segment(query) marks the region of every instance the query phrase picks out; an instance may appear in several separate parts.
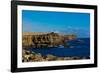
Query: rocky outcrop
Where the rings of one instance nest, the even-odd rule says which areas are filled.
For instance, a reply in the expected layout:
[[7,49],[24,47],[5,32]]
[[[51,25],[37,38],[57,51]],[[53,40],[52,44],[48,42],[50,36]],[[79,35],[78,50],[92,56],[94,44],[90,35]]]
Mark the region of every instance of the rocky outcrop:
[[66,40],[73,39],[76,37],[73,37],[69,36],[71,37],[68,36],[60,35],[56,33],[52,32],[50,33],[29,33],[25,34],[24,32],[23,37],[23,41],[22,39],[23,48],[30,48],[28,47],[35,48],[44,48],[53,47],[57,47],[61,45],[64,45],[62,46],[67,47]]
[[80,57],[82,56],[73,56],[59,57],[51,54],[47,54],[46,56],[41,55],[43,54],[33,52],[32,50],[32,52],[27,50],[23,50],[22,58],[22,62],[33,62],[46,61],[56,61],[67,60],[65,61],[70,60],[75,60],[86,59],[90,59],[89,55],[88,57],[86,56]]

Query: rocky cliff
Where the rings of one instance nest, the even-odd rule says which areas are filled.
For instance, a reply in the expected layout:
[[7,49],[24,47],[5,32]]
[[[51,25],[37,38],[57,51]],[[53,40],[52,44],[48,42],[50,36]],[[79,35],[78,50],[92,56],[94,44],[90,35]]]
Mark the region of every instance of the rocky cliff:
[[31,33],[33,32],[30,33],[26,32],[28,33],[23,33],[23,38],[22,36],[23,39],[22,40],[23,48],[30,48],[28,47],[33,48],[44,48],[53,47],[57,47],[61,45],[65,47],[67,47],[66,40],[69,40],[77,38],[76,37],[72,35],[65,36],[63,35],[58,34],[53,32],[49,33],[33,33],[35,32]]

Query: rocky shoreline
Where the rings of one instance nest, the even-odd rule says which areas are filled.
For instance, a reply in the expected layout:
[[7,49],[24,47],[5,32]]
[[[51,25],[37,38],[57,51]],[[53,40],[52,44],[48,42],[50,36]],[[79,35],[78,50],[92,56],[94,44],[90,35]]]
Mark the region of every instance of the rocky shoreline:
[[48,33],[38,33],[34,32],[28,33],[29,32],[24,32],[23,35],[22,43],[24,48],[44,48],[55,47],[59,47],[61,45],[65,47],[69,47],[68,46],[66,42],[69,40],[73,40],[76,39],[76,35],[72,34],[68,35],[64,35],[52,32]]
[[68,57],[59,57],[49,54],[45,56],[44,56],[40,53],[30,52],[32,51],[27,50],[23,50],[22,53],[22,62],[33,62],[46,61],[55,61],[68,60],[75,60],[86,59],[90,59],[90,57],[80,57],[76,56]]

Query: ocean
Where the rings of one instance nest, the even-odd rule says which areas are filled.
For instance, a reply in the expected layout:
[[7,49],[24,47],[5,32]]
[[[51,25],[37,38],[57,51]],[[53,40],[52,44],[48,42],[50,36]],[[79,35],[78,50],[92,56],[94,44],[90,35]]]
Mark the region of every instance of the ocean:
[[90,38],[78,38],[78,39],[67,41],[67,43],[65,43],[69,46],[66,48],[65,49],[62,45],[58,47],[50,48],[31,48],[28,50],[33,51],[37,53],[41,53],[44,57],[45,56],[49,54],[51,54],[59,57],[63,57],[74,56],[85,57],[89,57],[90,55]]

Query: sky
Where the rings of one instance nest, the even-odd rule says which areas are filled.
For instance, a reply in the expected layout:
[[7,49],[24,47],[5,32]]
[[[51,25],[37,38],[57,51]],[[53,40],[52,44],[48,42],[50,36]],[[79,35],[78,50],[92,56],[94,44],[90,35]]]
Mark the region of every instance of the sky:
[[22,12],[22,18],[23,32],[54,32],[64,34],[74,34],[78,36],[79,37],[90,37],[90,14],[88,13],[84,13],[68,12],[60,12],[44,11],[24,10]]

